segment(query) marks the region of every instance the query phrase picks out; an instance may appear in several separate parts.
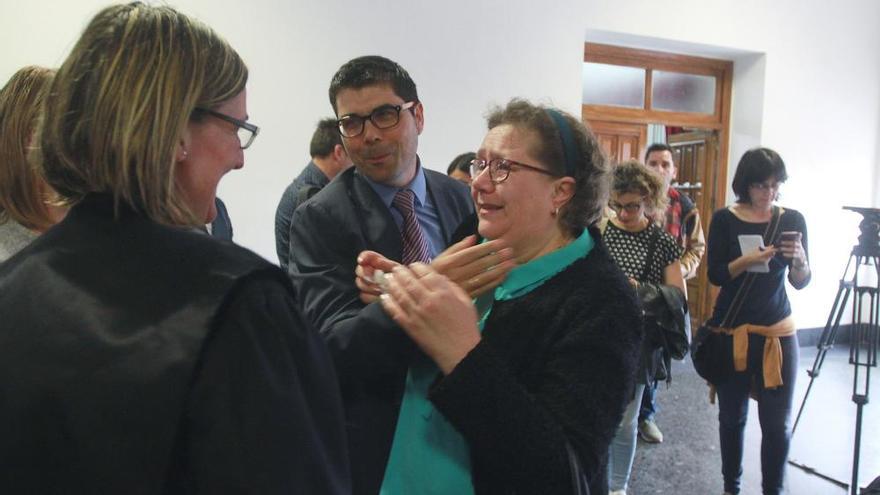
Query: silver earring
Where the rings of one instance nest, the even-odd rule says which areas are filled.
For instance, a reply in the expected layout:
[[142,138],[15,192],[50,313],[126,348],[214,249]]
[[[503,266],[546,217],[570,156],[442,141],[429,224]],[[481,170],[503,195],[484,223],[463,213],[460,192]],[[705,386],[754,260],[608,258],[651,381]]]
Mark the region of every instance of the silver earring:
[[554,217],[557,217],[559,212],[559,207],[556,207],[552,213],[553,218]]

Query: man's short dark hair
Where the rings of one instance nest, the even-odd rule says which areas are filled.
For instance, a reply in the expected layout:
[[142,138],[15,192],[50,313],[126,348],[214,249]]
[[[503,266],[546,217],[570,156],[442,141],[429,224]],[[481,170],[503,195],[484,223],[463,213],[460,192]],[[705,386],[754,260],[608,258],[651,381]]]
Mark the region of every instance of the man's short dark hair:
[[470,176],[470,162],[476,158],[476,153],[472,152],[465,152],[454,158],[447,168],[447,175],[451,175],[456,170],[463,172]]
[[338,129],[337,121],[333,118],[327,118],[319,121],[310,143],[310,156],[314,158],[323,158],[328,156],[333,153],[336,145],[342,145],[342,139]]
[[737,198],[736,203],[751,203],[749,187],[754,184],[761,183],[771,178],[780,183],[787,181],[787,174],[785,165],[779,154],[768,148],[754,148],[744,153],[737,166],[732,183],[732,188]]
[[416,85],[405,69],[395,62],[384,57],[372,55],[359,57],[351,60],[340,67],[332,79],[329,90],[329,98],[334,111],[338,116],[336,100],[338,93],[344,89],[359,89],[371,86],[386,84],[390,86],[396,95],[406,102],[418,100]]
[[647,164],[650,153],[660,151],[668,151],[674,155],[673,150],[668,144],[662,143],[654,143],[647,148],[644,155],[644,160],[645,164]]

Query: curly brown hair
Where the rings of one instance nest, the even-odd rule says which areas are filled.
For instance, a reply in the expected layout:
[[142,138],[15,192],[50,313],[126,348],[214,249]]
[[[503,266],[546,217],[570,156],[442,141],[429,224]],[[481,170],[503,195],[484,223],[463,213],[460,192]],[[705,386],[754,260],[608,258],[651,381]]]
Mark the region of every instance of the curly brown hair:
[[547,110],[553,110],[562,115],[572,132],[576,154],[573,160],[575,185],[573,196],[560,210],[557,218],[561,228],[568,234],[574,237],[579,236],[585,227],[595,223],[599,218],[608,196],[608,180],[609,166],[606,158],[596,138],[587,127],[572,115],[557,109],[533,104],[523,99],[514,98],[504,108],[498,107],[491,110],[487,118],[488,130],[503,125],[510,125],[516,128],[532,131],[537,135],[537,149],[530,150],[530,154],[549,167],[551,171],[560,176],[570,175],[565,173],[565,154],[559,130]]
[[663,180],[658,174],[635,159],[622,162],[613,168],[611,190],[616,194],[636,193],[642,196],[647,216],[658,222],[667,208],[668,198]]

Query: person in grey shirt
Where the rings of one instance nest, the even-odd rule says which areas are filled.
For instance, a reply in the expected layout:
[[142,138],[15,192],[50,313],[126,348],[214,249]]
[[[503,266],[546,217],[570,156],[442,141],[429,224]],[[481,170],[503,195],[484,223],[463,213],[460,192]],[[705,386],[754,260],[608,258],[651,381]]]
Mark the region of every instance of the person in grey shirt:
[[320,120],[310,142],[310,150],[311,160],[305,168],[284,191],[277,208],[275,219],[275,228],[276,250],[281,268],[287,270],[289,255],[290,225],[292,216],[298,205],[313,195],[327,184],[338,174],[352,165],[352,161],[344,149],[335,117]]

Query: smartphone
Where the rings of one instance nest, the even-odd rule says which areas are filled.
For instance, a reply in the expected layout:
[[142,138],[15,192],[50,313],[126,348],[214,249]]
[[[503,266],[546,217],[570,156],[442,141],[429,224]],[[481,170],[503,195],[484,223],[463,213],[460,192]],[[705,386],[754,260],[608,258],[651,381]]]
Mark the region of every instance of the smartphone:
[[784,231],[780,233],[779,242],[786,242],[784,241],[793,242],[798,239],[800,233],[797,231]]

